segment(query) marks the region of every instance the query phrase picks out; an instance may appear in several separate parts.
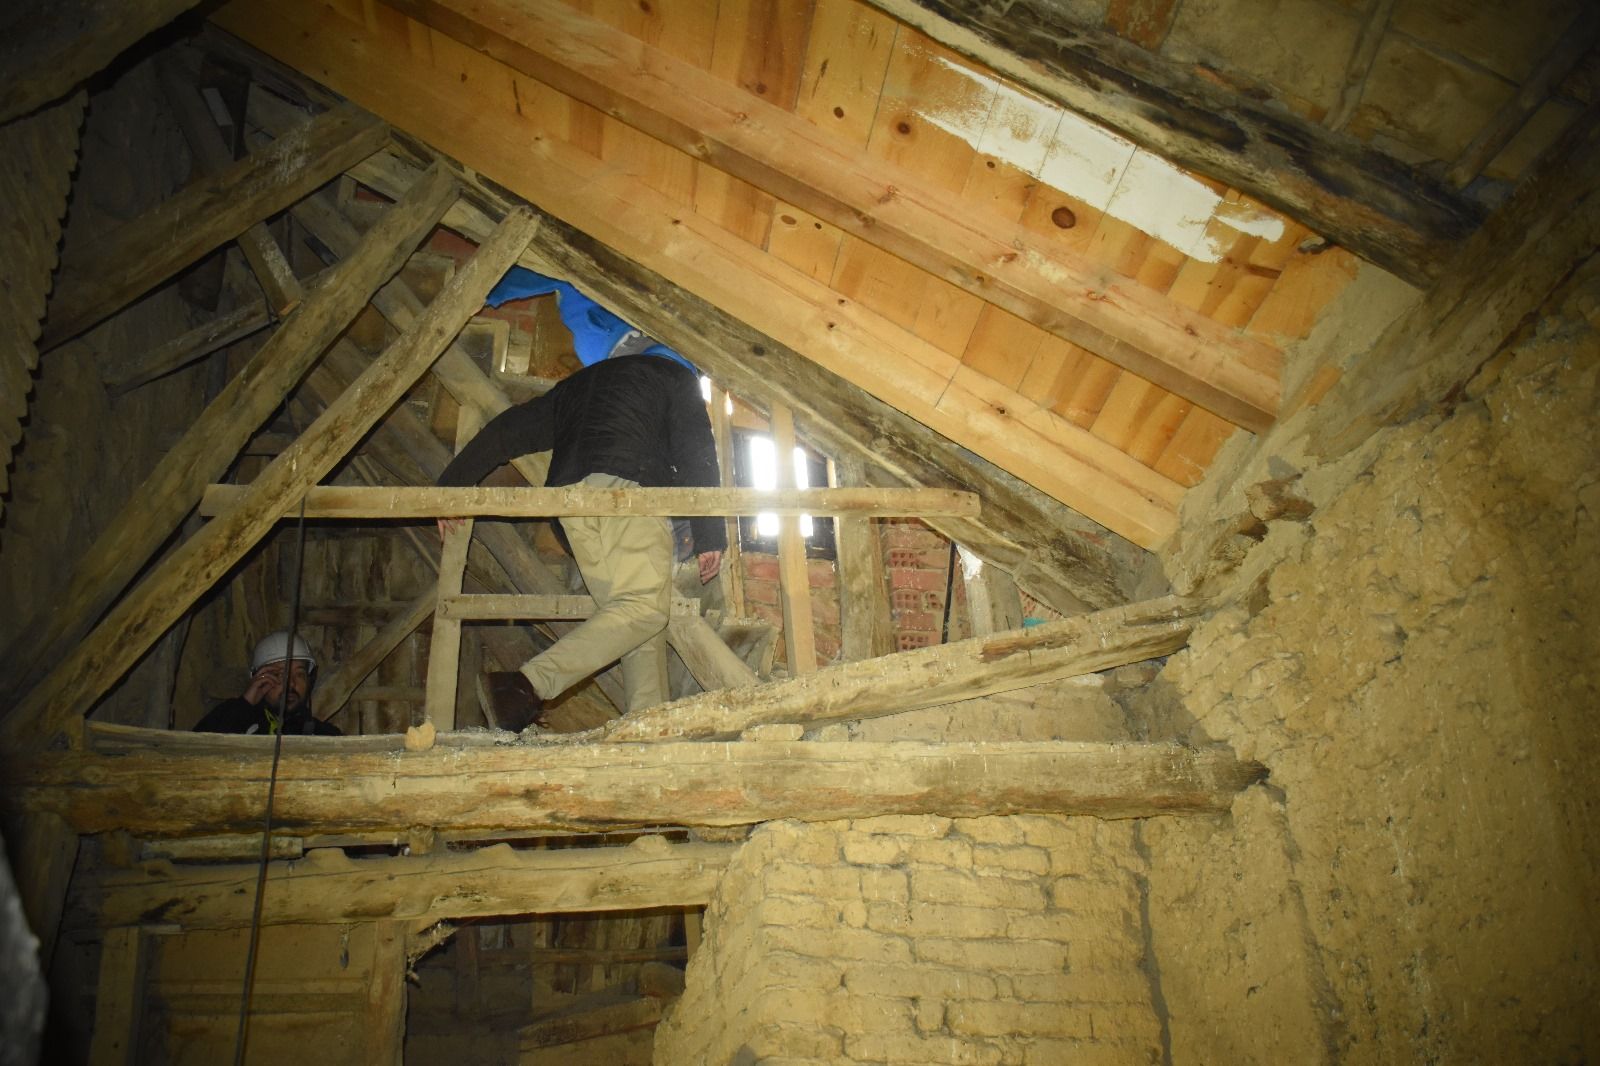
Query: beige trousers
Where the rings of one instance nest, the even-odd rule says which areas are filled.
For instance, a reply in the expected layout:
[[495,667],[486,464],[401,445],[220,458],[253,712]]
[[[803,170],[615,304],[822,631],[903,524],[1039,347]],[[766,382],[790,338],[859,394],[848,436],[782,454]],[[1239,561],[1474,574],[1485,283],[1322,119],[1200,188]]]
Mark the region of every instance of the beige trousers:
[[[665,633],[671,607],[673,546],[669,520],[662,517],[574,517],[561,520],[582,577],[598,608],[594,615],[520,668],[541,698],[552,698],[604,667],[620,659],[627,710],[635,710],[665,702],[668,694],[665,653]],[[618,489],[638,488],[637,482],[606,474],[593,474],[583,480],[584,486]]]

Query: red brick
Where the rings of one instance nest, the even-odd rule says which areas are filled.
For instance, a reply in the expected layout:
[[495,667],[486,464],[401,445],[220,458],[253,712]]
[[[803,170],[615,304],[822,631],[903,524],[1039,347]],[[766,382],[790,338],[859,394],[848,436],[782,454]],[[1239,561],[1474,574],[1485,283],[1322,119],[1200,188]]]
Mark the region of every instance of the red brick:
[[779,605],[779,587],[776,582],[764,580],[746,580],[745,587],[745,596],[747,603],[756,604]]
[[946,587],[947,578],[944,572],[929,570],[895,569],[890,571],[890,584],[893,589],[913,588],[942,595]]
[[779,580],[779,569],[776,557],[764,554],[747,552],[741,555],[745,576],[751,579],[763,579],[773,581]]
[[903,611],[895,610],[894,615],[895,627],[897,631],[906,632],[926,632],[931,633],[938,632],[941,627],[941,618],[933,613],[924,611]]

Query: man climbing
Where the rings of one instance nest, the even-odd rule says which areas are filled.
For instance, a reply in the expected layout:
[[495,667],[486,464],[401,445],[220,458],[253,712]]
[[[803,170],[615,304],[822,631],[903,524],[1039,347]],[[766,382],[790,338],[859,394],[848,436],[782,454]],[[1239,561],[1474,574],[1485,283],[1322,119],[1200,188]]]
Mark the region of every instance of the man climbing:
[[[630,338],[625,350],[650,354],[609,354],[569,376],[541,397],[505,411],[485,425],[438,477],[439,486],[474,486],[496,467],[518,456],[550,449],[553,453],[546,484],[626,490],[637,487],[714,487],[720,483],[715,447],[697,375],[679,355],[647,338]],[[669,618],[674,549],[670,520],[664,517],[567,517],[560,520],[576,562],[597,608],[593,616],[528,662],[510,679],[520,688],[536,719],[542,702],[619,659],[628,711],[666,701],[665,630]],[[726,536],[722,518],[691,518],[701,583],[709,582],[719,572]],[[519,273],[540,278],[518,268],[490,295],[490,303],[528,293],[505,293]],[[497,720],[527,720],[529,708],[495,707]],[[489,686],[490,699],[511,701],[504,682]],[[440,519],[441,532],[457,520]]]
[[[315,677],[316,661],[305,641],[296,635],[290,653],[288,632],[281,630],[270,634],[257,644],[252,655],[250,681],[242,695],[221,702],[203,717],[195,727],[194,731],[246,734],[343,735],[337,727],[317,719],[311,710],[309,696]],[[284,701],[286,687],[288,697],[286,708]]]

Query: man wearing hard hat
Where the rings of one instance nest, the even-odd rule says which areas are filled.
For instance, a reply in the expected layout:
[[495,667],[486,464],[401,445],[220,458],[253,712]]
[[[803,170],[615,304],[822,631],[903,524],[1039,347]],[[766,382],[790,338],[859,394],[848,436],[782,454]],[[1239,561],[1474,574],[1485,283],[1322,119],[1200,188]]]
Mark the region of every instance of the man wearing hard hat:
[[[343,735],[338,728],[315,717],[310,708],[310,692],[315,679],[316,661],[305,641],[296,634],[290,653],[288,631],[276,631],[257,644],[252,656],[250,681],[242,695],[223,701],[206,714],[195,727],[195,731],[244,734]],[[287,687],[287,707],[284,698]]]

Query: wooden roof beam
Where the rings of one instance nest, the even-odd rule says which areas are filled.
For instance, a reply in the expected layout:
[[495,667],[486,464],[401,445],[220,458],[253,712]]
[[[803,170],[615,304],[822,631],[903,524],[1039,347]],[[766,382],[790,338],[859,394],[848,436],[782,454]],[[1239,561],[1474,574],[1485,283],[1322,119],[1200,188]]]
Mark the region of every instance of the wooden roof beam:
[[972,213],[971,206],[902,168],[871,156],[800,117],[555,0],[392,0],[401,11],[521,72],[751,184],[1243,427],[1260,433],[1275,420],[1281,354],[1088,259],[1052,247],[1017,222]]
[[[1260,765],[1241,761],[1226,747],[1193,748],[1173,743],[999,742],[995,743],[706,741],[627,744],[437,746],[425,752],[363,750],[365,738],[286,737],[274,798],[274,821],[288,834],[313,825],[320,833],[412,828],[595,831],[646,826],[734,826],[785,818],[825,821],[893,814],[935,814],[962,818],[1039,812],[1118,818],[1229,809],[1236,794],[1265,775]],[[211,835],[260,829],[273,738],[107,729],[90,724],[89,750],[5,751],[0,799],[16,810],[59,814],[80,833],[122,829],[149,836]],[[115,743],[147,734],[157,743]]]
[[1475,229],[1482,213],[1474,202],[1348,136],[1226,89],[1102,29],[1072,21],[1052,0],[865,0],[961,54],[1180,165],[1234,187],[1300,221],[1319,234],[1422,288],[1440,276],[1452,249]]
[[[1184,488],[1112,445],[1025,397],[962,366],[957,358],[749,244],[596,157],[556,138],[531,136],[512,93],[494,79],[494,61],[465,52],[485,65],[484,77],[467,77],[387,47],[383,36],[307,0],[281,0],[270,5],[235,1],[212,16],[225,28],[401,122],[408,131],[680,286],[1082,513],[1146,548],[1162,543],[1176,527],[1176,507]],[[685,349],[694,359],[707,357],[700,349]]]
[[[261,918],[262,924],[321,924],[371,920],[374,916],[411,921],[432,921],[527,913],[558,914],[706,905],[736,846],[710,843],[670,843],[657,836],[646,836],[625,847],[520,850],[503,843],[469,851],[437,851],[429,855],[350,859],[338,848],[315,849],[298,862],[269,865]],[[98,905],[88,907],[103,928],[156,923],[185,931],[249,927],[259,864],[181,865],[162,860],[147,862],[126,870],[109,870],[100,877]]]

